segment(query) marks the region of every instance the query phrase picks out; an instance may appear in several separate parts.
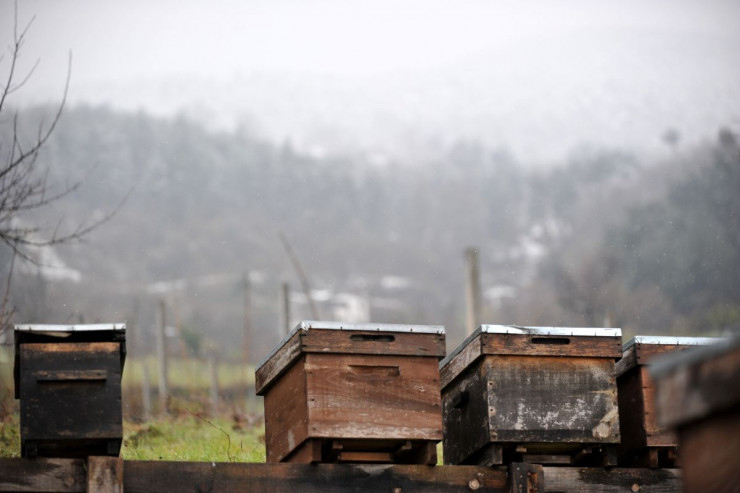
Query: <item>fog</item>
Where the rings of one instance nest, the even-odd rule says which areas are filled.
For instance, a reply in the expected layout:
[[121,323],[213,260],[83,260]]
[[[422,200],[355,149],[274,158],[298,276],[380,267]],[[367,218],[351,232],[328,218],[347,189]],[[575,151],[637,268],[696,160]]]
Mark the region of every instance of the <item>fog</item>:
[[[740,4],[734,1],[453,2],[225,1],[100,2],[27,0],[18,4],[18,26],[30,24],[16,78],[40,64],[2,110],[3,150],[13,141],[12,111],[20,115],[15,131],[28,143],[62,99],[71,52],[70,85],[62,119],[39,157],[37,173],[48,173],[50,191],[81,185],[50,207],[12,215],[6,224],[31,224],[37,238],[116,214],[80,241],[25,252],[34,262],[14,257],[9,247],[1,252],[4,280],[13,272],[10,296],[14,322],[128,321],[137,338],[132,350],[147,352],[159,299],[167,301],[169,323],[185,335],[192,353],[210,340],[232,356],[240,351],[246,295],[254,338],[250,359],[255,362],[280,338],[285,327],[312,316],[299,271],[304,270],[323,319],[447,325],[450,346],[464,337],[464,250],[473,247],[480,257],[483,322],[539,325],[620,326],[629,334],[726,334],[740,327],[740,294],[732,275],[740,266],[738,217],[740,104]],[[14,1],[0,0],[0,34],[4,47],[13,41]],[[280,299],[287,282],[291,300],[287,324]],[[6,80],[10,58],[6,51],[0,74]]]
[[[667,127],[678,127],[687,143],[710,139],[720,125],[738,125],[740,65],[738,58],[740,7],[733,1],[666,1],[588,2],[416,2],[243,2],[219,0],[212,2],[129,2],[125,3],[26,1],[20,5],[21,22],[36,16],[25,50],[24,62],[42,61],[19,101],[56,101],[63,83],[69,51],[73,56],[70,102],[99,104],[168,116],[185,113],[211,127],[231,129],[246,125],[275,142],[286,140],[316,153],[355,150],[406,158],[425,151],[433,155],[461,138],[481,140],[491,147],[504,147],[534,166],[563,162],[575,147],[589,145],[623,148],[653,154],[662,151],[660,137]],[[2,1],[3,32],[9,32],[13,2]]]

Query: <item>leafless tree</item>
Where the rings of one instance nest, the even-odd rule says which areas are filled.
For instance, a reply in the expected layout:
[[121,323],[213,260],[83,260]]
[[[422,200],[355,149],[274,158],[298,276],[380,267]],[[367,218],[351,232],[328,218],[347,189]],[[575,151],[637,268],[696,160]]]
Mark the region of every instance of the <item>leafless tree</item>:
[[81,181],[54,188],[49,181],[49,168],[40,164],[38,158],[58,124],[66,103],[71,73],[71,52],[69,58],[66,79],[61,100],[50,120],[40,122],[34,135],[29,138],[21,130],[19,110],[9,107],[9,101],[30,79],[39,63],[38,58],[26,72],[20,72],[20,63],[25,42],[35,17],[20,28],[18,21],[18,6],[16,1],[13,23],[13,38],[5,53],[0,54],[0,73],[7,71],[0,82],[0,161],[0,244],[9,248],[12,254],[7,273],[0,312],[0,334],[13,314],[13,310],[8,307],[11,282],[16,256],[39,265],[40,260],[32,254],[34,249],[51,246],[78,240],[108,220],[120,209],[121,205],[94,222],[78,224],[71,228],[63,228],[63,216],[59,217],[54,228],[43,227],[22,218],[35,211],[48,211],[56,202],[72,193],[80,187]]

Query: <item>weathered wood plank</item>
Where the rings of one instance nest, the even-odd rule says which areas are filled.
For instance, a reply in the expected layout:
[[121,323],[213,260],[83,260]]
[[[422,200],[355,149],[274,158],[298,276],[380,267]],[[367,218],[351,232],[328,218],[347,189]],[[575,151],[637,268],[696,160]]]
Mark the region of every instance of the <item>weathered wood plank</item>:
[[[442,396],[443,404],[444,429],[443,446],[443,457],[445,464],[465,464],[478,451],[484,448],[491,441],[487,400],[483,396],[487,391],[480,365],[476,364],[465,371],[455,383],[444,388]],[[501,463],[500,449],[494,459],[494,463]],[[484,464],[479,457],[474,459],[476,464]]]
[[81,459],[52,459],[38,458],[33,460],[12,458],[14,459],[0,459],[0,492],[36,492],[40,493],[53,492],[64,493],[85,492],[87,484],[87,475],[85,471],[85,461]]
[[305,353],[313,352],[322,353],[384,355],[429,356],[440,358],[444,357],[446,352],[444,334],[362,331],[345,331],[313,329],[303,333],[301,340],[301,350]]
[[615,372],[618,377],[621,377],[622,375],[636,366],[637,366],[637,360],[636,349],[634,345],[628,348],[623,354],[621,359],[615,363]]
[[481,338],[477,337],[468,344],[457,354],[449,361],[444,364],[440,369],[440,382],[442,390],[446,387],[463,372],[473,364],[482,354]]
[[308,393],[309,433],[310,437],[335,438],[429,440],[442,440],[442,417],[437,358],[426,357],[347,355],[311,353],[305,356]]
[[308,428],[308,410],[306,398],[307,392],[305,367],[305,358],[299,358],[281,378],[274,383],[264,399],[265,421],[265,442],[268,462],[274,462],[281,461],[309,437]]
[[545,491],[544,486],[544,475],[543,466],[535,464],[523,463],[511,463],[509,469],[510,493],[542,493]]
[[377,492],[412,491],[438,493],[475,491],[480,492],[502,493],[508,491],[506,472],[471,466],[438,467],[409,465],[291,464],[239,464],[217,463],[149,462],[126,462],[124,470],[126,493],[148,493],[153,491],[204,492],[313,493]]
[[94,456],[87,459],[87,493],[123,493],[124,489],[123,480],[123,460],[118,457],[106,457]]
[[257,369],[255,373],[255,387],[257,395],[264,395],[267,389],[274,381],[279,376],[287,370],[295,359],[299,357],[301,353],[301,332],[297,331],[278,351],[278,352]]
[[738,467],[740,455],[740,406],[733,412],[716,415],[709,418],[680,429],[679,434],[681,447],[680,454],[682,458],[684,487],[685,493],[696,493],[720,491],[727,492],[740,492],[740,471]]
[[[680,472],[676,469],[622,469],[551,467],[543,467],[545,492],[556,493],[620,493],[629,492],[652,493],[675,493],[681,491]],[[720,491],[708,489],[706,491]]]
[[607,358],[564,357],[558,358],[545,358],[533,356],[497,356],[486,356],[483,362],[492,442],[516,442],[606,444],[619,442],[620,438],[618,416],[616,379],[613,372],[614,362]]
[[20,417],[22,448],[24,455],[33,455],[37,451],[39,455],[51,457],[83,457],[89,455],[117,454],[123,434],[121,398],[121,363],[120,344],[116,342],[79,342],[75,343],[29,343],[20,345],[20,384],[21,388]]
[[563,356],[621,359],[622,355],[622,346],[621,337],[587,336],[575,336],[571,337],[550,335],[511,334],[481,334],[482,348],[484,354],[501,355]]
[[653,380],[650,376],[648,367],[642,366],[640,369],[640,373],[642,385],[642,392],[644,404],[644,428],[646,435],[646,445],[650,447],[678,447],[678,438],[675,432],[659,426],[657,419],[657,414],[655,408],[655,388]]

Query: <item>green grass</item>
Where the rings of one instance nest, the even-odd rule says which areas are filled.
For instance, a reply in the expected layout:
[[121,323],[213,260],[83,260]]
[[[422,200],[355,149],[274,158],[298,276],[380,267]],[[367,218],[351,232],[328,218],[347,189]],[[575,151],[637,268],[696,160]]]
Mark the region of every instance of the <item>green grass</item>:
[[20,457],[20,428],[17,414],[11,414],[0,421],[0,458],[15,457]]
[[[262,426],[250,426],[246,423],[232,419],[220,418],[211,419],[194,415],[170,419],[160,419],[140,424],[124,421],[124,438],[120,456],[127,460],[154,460],[232,462],[265,462],[264,433]],[[0,422],[0,457],[20,457],[20,430],[17,415],[13,415]]]
[[125,460],[162,460],[185,461],[241,462],[265,462],[264,433],[262,427],[250,427],[245,423],[223,418],[210,419],[194,415],[168,420],[159,420],[140,424],[124,423],[124,439],[121,455]]

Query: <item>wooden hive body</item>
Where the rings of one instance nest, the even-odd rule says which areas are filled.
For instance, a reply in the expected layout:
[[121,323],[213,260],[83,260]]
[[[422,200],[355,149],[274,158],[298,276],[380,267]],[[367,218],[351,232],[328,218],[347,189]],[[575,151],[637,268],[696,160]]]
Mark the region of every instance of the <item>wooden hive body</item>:
[[444,423],[444,459],[447,464],[473,464],[490,465],[517,460],[562,463],[572,463],[575,457],[592,458],[604,451],[602,446],[616,444],[620,440],[614,360],[621,354],[621,332],[617,329],[573,329],[482,326],[440,365]]
[[369,324],[343,325],[324,322],[302,322],[258,368],[256,374],[257,393],[264,396],[265,416],[265,437],[268,462],[367,462],[432,463],[436,461],[435,444],[442,439],[442,422],[438,362],[445,352],[444,329],[440,327]]
[[52,326],[38,325],[17,327],[15,333],[15,346],[16,352],[14,370],[16,398],[20,399],[21,447],[23,456],[78,457],[93,455],[119,455],[122,438],[121,378],[125,356],[125,325],[96,325]]
[[662,428],[657,423],[654,400],[655,388],[649,373],[650,362],[656,357],[690,348],[699,345],[711,344],[719,340],[710,338],[668,337],[638,336],[624,344],[623,355],[616,367],[619,396],[620,424],[622,439],[619,449],[620,464],[625,466],[658,467],[674,467],[678,466],[677,455],[678,437],[674,431]]

